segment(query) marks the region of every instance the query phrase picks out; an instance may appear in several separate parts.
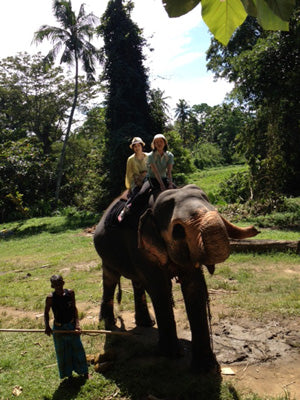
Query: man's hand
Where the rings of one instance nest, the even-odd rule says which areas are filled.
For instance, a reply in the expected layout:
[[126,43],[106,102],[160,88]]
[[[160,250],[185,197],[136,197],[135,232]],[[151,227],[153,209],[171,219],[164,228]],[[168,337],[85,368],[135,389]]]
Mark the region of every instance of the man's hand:
[[80,335],[81,335],[81,330],[80,326],[76,326],[75,329],[75,334]]
[[47,326],[45,329],[45,334],[49,336],[51,336],[52,332],[52,328],[51,330],[50,326]]

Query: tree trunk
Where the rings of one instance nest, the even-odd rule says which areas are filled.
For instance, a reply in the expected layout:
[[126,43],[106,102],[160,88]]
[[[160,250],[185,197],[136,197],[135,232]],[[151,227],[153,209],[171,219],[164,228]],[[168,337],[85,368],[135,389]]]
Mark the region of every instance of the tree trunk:
[[253,239],[249,240],[245,239],[246,240],[230,240],[230,247],[233,252],[256,252],[260,253],[270,251],[291,251],[297,253],[295,254],[300,254],[300,241],[273,240],[263,240]]
[[69,137],[73,120],[74,113],[76,108],[78,95],[78,57],[76,53],[75,55],[75,82],[74,97],[70,115],[69,117],[67,129],[62,149],[59,160],[57,172],[57,179],[55,197],[55,205],[57,208],[59,197],[61,184],[63,172],[63,167],[66,150],[67,144]]

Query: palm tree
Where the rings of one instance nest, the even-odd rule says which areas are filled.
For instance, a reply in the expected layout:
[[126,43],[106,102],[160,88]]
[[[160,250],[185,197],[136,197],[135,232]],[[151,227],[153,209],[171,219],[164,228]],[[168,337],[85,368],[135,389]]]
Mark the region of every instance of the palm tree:
[[179,99],[179,102],[176,104],[175,115],[176,120],[179,122],[180,126],[180,134],[183,140],[184,144],[186,143],[186,122],[188,119],[190,115],[190,107],[187,102],[183,99]]
[[61,153],[58,165],[56,190],[55,197],[56,205],[58,201],[63,171],[63,165],[67,144],[71,129],[73,118],[77,103],[78,93],[79,69],[79,62],[81,61],[88,80],[94,80],[95,67],[95,63],[99,56],[99,52],[90,42],[95,32],[94,25],[100,20],[92,13],[86,15],[83,3],[81,6],[77,17],[72,9],[72,5],[70,0],[53,0],[53,14],[62,27],[56,27],[44,25],[35,33],[33,41],[36,43],[40,43],[45,39],[49,40],[53,43],[53,47],[45,58],[46,61],[51,62],[61,53],[60,63],[66,63],[70,65],[75,65],[75,72],[74,79],[75,83],[74,90],[74,97]]

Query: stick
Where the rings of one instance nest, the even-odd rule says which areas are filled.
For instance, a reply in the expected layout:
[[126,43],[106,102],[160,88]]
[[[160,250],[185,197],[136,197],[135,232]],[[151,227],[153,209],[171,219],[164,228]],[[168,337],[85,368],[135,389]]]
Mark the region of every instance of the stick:
[[[101,330],[81,330],[81,333],[86,334],[92,333],[97,334],[102,334],[121,335],[131,335],[131,333],[125,331],[121,331]],[[45,329],[0,329],[0,332],[7,332],[12,333],[10,332],[25,333],[45,333]],[[78,331],[70,330],[54,330],[56,331],[51,331],[56,334],[58,333],[73,334],[78,334]]]

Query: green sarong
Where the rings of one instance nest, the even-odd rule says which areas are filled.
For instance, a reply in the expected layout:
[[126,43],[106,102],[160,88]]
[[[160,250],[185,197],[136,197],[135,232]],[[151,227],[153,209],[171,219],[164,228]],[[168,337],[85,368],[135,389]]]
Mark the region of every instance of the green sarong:
[[80,335],[72,334],[55,334],[55,331],[62,330],[74,330],[75,328],[74,323],[66,323],[59,326],[53,325],[53,336],[60,378],[71,377],[73,371],[80,375],[88,373],[88,368],[86,359],[86,355],[81,341]]

